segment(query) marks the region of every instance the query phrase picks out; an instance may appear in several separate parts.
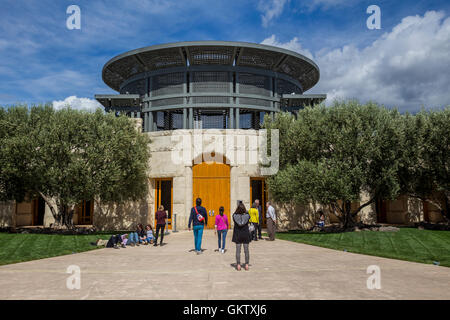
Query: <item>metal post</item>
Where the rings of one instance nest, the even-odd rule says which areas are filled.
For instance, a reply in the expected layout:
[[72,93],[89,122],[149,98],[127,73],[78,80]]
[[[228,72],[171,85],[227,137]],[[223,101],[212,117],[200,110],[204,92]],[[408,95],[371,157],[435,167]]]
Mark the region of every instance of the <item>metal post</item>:
[[149,131],[149,121],[148,112],[145,112],[144,115],[144,131],[147,132]]
[[164,229],[166,229],[164,234],[167,235],[169,234],[168,228],[168,224],[166,221],[166,228]]
[[157,131],[157,112],[151,112],[153,113],[153,117],[152,118],[153,120],[152,125],[152,129],[153,127],[152,131]]
[[174,233],[178,232],[176,228],[177,224],[176,216],[178,215],[174,214],[173,217],[174,223],[173,221],[172,228],[172,232]]
[[148,112],[148,131],[150,132],[154,130],[153,127],[153,112]]
[[194,124],[193,113],[193,108],[189,108],[189,129],[194,129],[194,125],[192,124]]
[[187,129],[187,109],[185,108],[183,108],[183,129]]

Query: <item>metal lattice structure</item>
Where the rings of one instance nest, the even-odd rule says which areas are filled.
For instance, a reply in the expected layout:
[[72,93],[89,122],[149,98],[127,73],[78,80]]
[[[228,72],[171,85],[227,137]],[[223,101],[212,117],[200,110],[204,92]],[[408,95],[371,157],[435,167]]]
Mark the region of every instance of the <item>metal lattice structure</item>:
[[104,106],[107,111],[124,112],[129,116],[143,118],[143,131],[168,130],[187,128],[258,129],[265,113],[273,114],[282,110],[294,111],[309,104],[314,104],[324,100],[326,95],[305,95],[304,92],[312,87],[318,82],[320,75],[318,66],[311,60],[297,53],[284,49],[271,46],[241,42],[213,41],[199,41],[197,42],[182,42],[151,46],[126,52],[113,58],[105,64],[102,74],[105,83],[121,94],[115,95],[96,95],[96,99]]

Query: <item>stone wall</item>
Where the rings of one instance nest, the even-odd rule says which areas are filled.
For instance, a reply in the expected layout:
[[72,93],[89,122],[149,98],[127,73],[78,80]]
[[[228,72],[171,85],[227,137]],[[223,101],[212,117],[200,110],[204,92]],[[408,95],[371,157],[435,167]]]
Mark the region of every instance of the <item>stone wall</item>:
[[[284,204],[275,202],[271,204],[275,209],[277,220],[277,231],[300,230],[306,230],[312,228],[318,219],[318,215],[315,213],[319,210],[319,206],[313,204],[307,205]],[[330,215],[325,215],[328,217]]]
[[[154,179],[161,178],[173,178],[173,212],[177,217],[177,230],[183,230],[187,229],[190,212],[192,205],[193,176],[192,169],[193,165],[202,162],[202,155],[222,161],[223,157],[230,166],[230,206],[232,213],[237,205],[237,201],[241,200],[248,209],[250,205],[250,177],[260,177],[261,173],[258,165],[252,158],[257,151],[256,139],[259,134],[258,130],[211,130],[183,130],[148,132],[152,142],[150,146],[151,155],[149,175],[150,179],[149,198],[148,204],[152,219],[156,210],[156,206],[154,197],[155,193]],[[233,153],[239,152],[245,154],[245,158],[233,157]],[[186,138],[190,141],[189,148],[183,148]],[[196,140],[195,134],[202,134],[203,141]],[[205,148],[199,148],[200,141]],[[233,139],[232,144],[226,139]],[[220,141],[216,140],[218,136]]]
[[15,213],[15,202],[13,201],[10,201],[6,202],[0,202],[0,228],[14,227],[14,221],[13,221]]
[[[278,225],[278,230],[301,230],[308,229],[315,225],[319,218],[317,212],[321,209],[325,214],[326,220],[326,224],[333,223],[339,223],[339,219],[333,214],[327,206],[322,206],[318,204],[301,205],[274,203],[273,205],[277,213]],[[392,224],[413,224],[424,220],[423,204],[421,200],[404,196],[401,196],[394,200],[386,200],[386,209],[387,223]],[[357,217],[357,221],[367,224],[377,224],[377,215],[375,202],[365,207],[360,211]],[[439,212],[436,208],[429,208],[429,221],[435,223],[441,221],[441,216]],[[369,200],[368,194],[361,194],[361,204]],[[355,201],[352,205],[352,210],[358,208],[360,203]]]
[[148,201],[144,200],[139,202],[128,202],[123,204],[107,203],[98,204],[96,201],[94,205],[93,224],[96,229],[101,231],[110,230],[134,230],[137,224],[141,223],[145,225],[153,222],[149,219],[148,210]]

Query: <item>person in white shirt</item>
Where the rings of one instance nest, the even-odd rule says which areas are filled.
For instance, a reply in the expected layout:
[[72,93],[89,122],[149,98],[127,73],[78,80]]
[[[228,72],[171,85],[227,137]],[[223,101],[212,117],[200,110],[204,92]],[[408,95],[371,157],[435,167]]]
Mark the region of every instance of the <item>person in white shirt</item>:
[[266,204],[267,209],[266,213],[267,223],[267,230],[269,238],[270,241],[274,241],[275,239],[276,217],[275,210],[271,205],[269,201]]

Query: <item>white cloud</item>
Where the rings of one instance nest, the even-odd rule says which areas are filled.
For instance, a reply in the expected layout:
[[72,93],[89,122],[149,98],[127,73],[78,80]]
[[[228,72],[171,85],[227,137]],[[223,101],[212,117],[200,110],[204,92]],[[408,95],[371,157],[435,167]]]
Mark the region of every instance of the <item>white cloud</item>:
[[260,0],[258,4],[258,9],[264,14],[261,16],[262,20],[262,26],[267,27],[271,20],[272,20],[280,16],[283,11],[285,4],[290,0]]
[[299,40],[296,36],[288,42],[284,43],[280,42],[277,40],[275,34],[270,37],[265,39],[260,43],[263,44],[270,45],[283,48],[294,51],[303,55],[311,59],[313,59],[313,55],[312,54],[309,50],[302,48],[302,47]]
[[84,98],[78,98],[75,96],[69,96],[63,100],[55,101],[53,101],[53,107],[57,110],[70,106],[73,109],[90,111],[94,111],[98,108],[104,109],[103,108],[103,107],[98,101],[94,99]]
[[347,5],[351,4],[356,1],[354,0],[312,0],[300,3],[304,6],[308,7],[311,11],[319,7],[325,10],[329,9],[330,8],[342,5]]
[[[445,17],[443,12],[429,11],[423,16],[407,16],[396,26],[391,31],[386,33],[365,48],[358,48],[352,45],[332,50],[321,50],[314,55],[313,59],[318,65],[321,71],[321,78],[318,84],[312,91],[319,93],[328,93],[328,104],[335,99],[343,99],[356,98],[363,102],[372,100],[390,107],[398,107],[402,111],[417,111],[423,106],[427,108],[450,105],[450,53],[450,17]],[[297,37],[290,41],[278,45],[304,54],[305,50],[299,45]],[[274,36],[271,43],[278,43]]]

